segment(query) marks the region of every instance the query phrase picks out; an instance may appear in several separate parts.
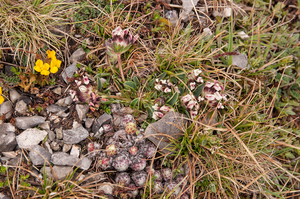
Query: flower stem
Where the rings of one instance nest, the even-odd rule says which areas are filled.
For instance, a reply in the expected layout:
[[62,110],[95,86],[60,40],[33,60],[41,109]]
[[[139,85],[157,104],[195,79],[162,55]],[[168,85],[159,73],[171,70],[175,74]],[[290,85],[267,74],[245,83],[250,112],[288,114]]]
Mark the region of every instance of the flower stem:
[[121,76],[123,82],[125,82],[125,80],[122,68],[121,58],[120,57],[122,56],[118,55],[118,60],[119,68]]

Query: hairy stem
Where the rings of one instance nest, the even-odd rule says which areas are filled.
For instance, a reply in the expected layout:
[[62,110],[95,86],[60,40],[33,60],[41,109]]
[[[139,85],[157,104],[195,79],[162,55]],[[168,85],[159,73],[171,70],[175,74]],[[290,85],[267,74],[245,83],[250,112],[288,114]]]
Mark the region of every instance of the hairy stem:
[[125,80],[122,68],[121,58],[120,57],[122,56],[118,55],[118,60],[119,68],[121,76],[123,82],[125,82]]

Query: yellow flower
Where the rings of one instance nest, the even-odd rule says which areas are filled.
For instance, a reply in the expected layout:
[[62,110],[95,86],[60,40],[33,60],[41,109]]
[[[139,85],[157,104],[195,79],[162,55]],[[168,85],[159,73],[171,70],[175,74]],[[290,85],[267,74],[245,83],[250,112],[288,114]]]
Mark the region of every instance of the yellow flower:
[[0,104],[2,104],[4,102],[4,98],[1,94],[2,94],[2,87],[0,87]]
[[43,61],[39,59],[36,61],[35,67],[34,65],[34,70],[38,72],[41,72],[41,68],[43,67]]
[[50,69],[50,65],[47,63],[45,63],[41,69],[41,73],[40,71],[41,75],[45,75],[46,76],[50,74],[49,67]]
[[56,73],[58,70],[58,68],[56,67],[51,67],[50,70],[51,73]]
[[55,58],[55,60],[54,58],[51,62],[51,66],[49,67],[55,67],[60,68],[61,64],[61,61]]
[[56,59],[55,53],[54,49],[53,51],[47,50],[47,52],[48,58],[55,59]]

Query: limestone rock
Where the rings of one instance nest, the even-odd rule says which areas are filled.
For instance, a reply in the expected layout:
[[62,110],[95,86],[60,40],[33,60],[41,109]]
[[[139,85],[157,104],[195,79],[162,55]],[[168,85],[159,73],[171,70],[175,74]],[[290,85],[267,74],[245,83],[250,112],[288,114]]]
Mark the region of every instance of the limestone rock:
[[48,134],[45,130],[41,130],[34,128],[30,128],[24,131],[19,135],[18,135],[16,139],[19,147],[25,149],[30,149],[34,146],[39,144],[47,135]]

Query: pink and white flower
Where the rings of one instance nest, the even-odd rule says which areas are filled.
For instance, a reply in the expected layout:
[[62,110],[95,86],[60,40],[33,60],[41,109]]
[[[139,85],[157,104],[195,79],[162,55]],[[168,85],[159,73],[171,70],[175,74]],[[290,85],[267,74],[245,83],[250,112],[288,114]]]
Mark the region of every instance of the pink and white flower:
[[89,84],[89,80],[87,76],[83,76],[83,83],[87,85]]
[[202,77],[197,77],[196,81],[202,83],[204,82]]
[[154,88],[159,91],[163,90],[162,89],[162,85],[158,84],[156,84]]
[[223,90],[223,86],[219,85],[219,84],[216,80],[214,83],[214,89],[217,91]]
[[151,107],[155,110],[158,110],[159,108],[158,104],[157,103],[153,106]]
[[193,119],[197,116],[198,112],[199,111],[195,111],[191,110],[190,113],[191,118]]
[[200,96],[199,95],[198,100],[199,102],[204,101],[204,98]]
[[165,105],[163,105],[159,110],[162,112],[166,113],[172,110],[172,108]]
[[82,82],[77,80],[75,80],[76,85],[79,86],[80,86]]
[[213,94],[206,94],[205,97],[208,101],[213,101],[215,99],[215,95]]
[[156,111],[154,112],[153,113],[152,119],[153,117],[153,119],[157,120],[163,117],[165,115],[163,113]]
[[76,91],[72,90],[69,91],[69,92],[72,98],[74,99],[76,94]]
[[187,103],[187,108],[191,110],[193,109],[196,104],[192,99],[191,101],[189,101],[188,105]]
[[220,100],[224,98],[222,96],[219,92],[215,92],[215,98],[216,100]]
[[165,94],[166,93],[170,93],[171,91],[171,89],[167,87],[164,89]]
[[195,89],[196,83],[195,82],[191,82],[190,85],[190,89],[193,90]]
[[194,77],[198,77],[202,72],[200,69],[196,69],[192,71],[194,72],[193,73]]
[[88,88],[87,90],[86,86],[82,85],[79,87],[80,92],[87,92]]
[[224,107],[220,101],[217,106],[217,109],[224,109]]
[[186,95],[181,98],[181,102],[185,104],[188,103],[191,99],[192,101],[192,96],[189,94]]

